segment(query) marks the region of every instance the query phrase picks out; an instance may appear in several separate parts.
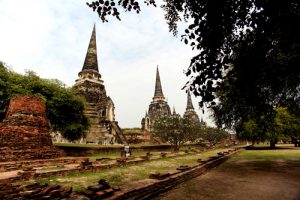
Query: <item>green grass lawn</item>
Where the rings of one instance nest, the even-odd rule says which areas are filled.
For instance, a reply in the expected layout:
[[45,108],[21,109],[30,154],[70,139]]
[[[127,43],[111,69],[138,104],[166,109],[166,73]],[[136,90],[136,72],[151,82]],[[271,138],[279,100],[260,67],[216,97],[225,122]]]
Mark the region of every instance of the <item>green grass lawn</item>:
[[[110,152],[108,153],[103,153],[88,155],[87,157],[92,161],[96,160],[98,158],[109,158],[113,159],[122,157],[120,152]],[[137,157],[141,156],[145,156],[147,152],[148,151],[132,151],[132,156]],[[158,155],[161,153],[157,151],[156,152],[152,152],[150,153],[154,155]]]
[[287,159],[300,159],[300,149],[298,150],[288,150],[281,149],[277,150],[248,150],[236,155],[235,158],[237,159],[244,158],[242,159],[259,160],[267,160],[282,159],[286,160]]
[[[96,173],[90,172],[82,173],[78,174],[78,173],[71,174],[67,176],[61,177],[50,177],[49,183],[52,184],[57,183],[61,185],[65,185],[72,186],[75,191],[79,191],[86,187],[90,185],[96,184],[99,179],[105,179],[113,186],[120,186],[129,182],[140,180],[148,178],[150,173],[154,172],[164,173],[174,171],[178,167],[182,165],[193,165],[197,164],[197,159],[201,158],[203,159],[216,155],[216,152],[228,150],[226,149],[218,149],[216,150],[212,150],[207,152],[189,155],[180,156],[175,158],[165,158],[151,161],[139,164],[120,167],[118,167],[111,169],[106,169]],[[41,181],[45,183],[45,180]]]
[[[284,148],[280,148],[280,146],[276,149],[269,149],[265,147],[267,146],[258,146],[246,151],[243,151],[238,154],[234,155],[231,159],[234,161],[244,161],[249,162],[248,166],[257,167],[262,169],[263,167],[266,171],[270,167],[278,165],[278,162],[282,163],[286,163],[292,165],[300,165],[300,148],[294,148],[293,149],[291,145],[287,146],[284,146]],[[230,168],[234,167],[231,165],[227,165],[226,162],[223,166],[223,168]],[[286,147],[290,147],[291,148],[286,148]]]
[[275,160],[279,159],[288,160],[299,160],[300,158],[300,148],[295,148],[294,149],[292,145],[277,145],[277,149],[268,149],[268,146],[264,146],[260,145],[245,151],[244,151],[234,156],[235,159],[241,159],[260,160]]

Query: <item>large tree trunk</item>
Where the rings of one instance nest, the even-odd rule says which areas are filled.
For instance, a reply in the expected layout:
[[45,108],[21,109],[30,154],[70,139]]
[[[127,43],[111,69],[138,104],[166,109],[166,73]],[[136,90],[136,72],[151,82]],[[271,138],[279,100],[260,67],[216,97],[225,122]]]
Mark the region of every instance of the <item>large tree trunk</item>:
[[270,147],[271,149],[275,149],[276,142],[272,141],[270,141]]
[[178,146],[180,145],[176,143],[175,145],[174,143],[174,151],[178,151],[180,146]]

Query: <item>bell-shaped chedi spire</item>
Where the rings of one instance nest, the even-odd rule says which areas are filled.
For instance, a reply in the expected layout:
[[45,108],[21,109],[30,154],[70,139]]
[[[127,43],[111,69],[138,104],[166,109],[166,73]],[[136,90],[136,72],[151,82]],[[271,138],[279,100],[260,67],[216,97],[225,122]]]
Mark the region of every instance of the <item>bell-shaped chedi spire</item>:
[[95,25],[94,25],[92,33],[89,44],[85,59],[83,66],[82,71],[87,70],[94,70],[98,72],[99,72],[98,67],[97,55],[96,40],[96,34]]
[[155,87],[155,91],[154,95],[153,100],[163,100],[165,99],[163,94],[162,89],[160,78],[158,66],[157,67],[156,78]]
[[174,106],[173,107],[173,115],[176,115],[177,114]]
[[194,110],[194,108],[192,103],[191,94],[190,96],[190,92],[188,89],[187,94],[187,105],[186,110]]
[[142,123],[142,129],[145,130],[149,131],[151,132],[153,128],[152,128],[155,121],[157,119],[162,116],[170,116],[172,115],[171,110],[163,94],[162,89],[159,72],[158,65],[157,67],[156,76],[155,89],[154,96],[152,99],[152,101],[149,106],[147,120],[144,120]]
[[200,122],[199,118],[197,114],[194,110],[194,108],[192,103],[191,94],[190,96],[190,92],[188,89],[187,94],[187,105],[186,110],[183,116],[188,118],[192,120],[193,122],[198,123]]
[[81,71],[78,73],[79,79],[76,80],[75,87],[87,81],[90,82],[91,82],[98,84],[102,84],[103,86],[103,80],[101,80],[101,76],[98,69],[97,53],[96,42],[96,32],[95,25],[94,25],[92,33],[86,55],[84,63]]

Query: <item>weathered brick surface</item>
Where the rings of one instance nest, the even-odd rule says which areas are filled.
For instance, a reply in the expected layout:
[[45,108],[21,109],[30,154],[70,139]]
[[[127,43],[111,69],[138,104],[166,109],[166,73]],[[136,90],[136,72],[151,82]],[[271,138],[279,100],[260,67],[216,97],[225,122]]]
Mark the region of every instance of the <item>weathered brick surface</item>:
[[15,161],[5,162],[1,162],[0,165],[0,172],[11,171],[15,170],[20,169],[31,167],[33,168],[49,166],[63,166],[69,164],[79,164],[82,162],[87,160],[89,158],[82,157],[79,157],[75,158],[60,158],[50,159],[30,160]]
[[34,200],[47,199],[65,199],[69,198],[72,192],[72,187],[65,186],[61,187],[60,185],[51,185],[53,186],[42,185],[38,183],[34,183],[29,185],[14,185],[7,183],[9,184],[1,184],[0,182],[0,199],[7,200],[16,199],[23,200],[30,199]]
[[6,115],[6,117],[0,125],[0,162],[7,161],[34,159],[54,158],[59,156],[60,152],[54,149],[49,131],[50,131],[49,123],[46,117],[46,109],[45,105],[42,100],[38,97],[32,96],[19,96],[11,99]]

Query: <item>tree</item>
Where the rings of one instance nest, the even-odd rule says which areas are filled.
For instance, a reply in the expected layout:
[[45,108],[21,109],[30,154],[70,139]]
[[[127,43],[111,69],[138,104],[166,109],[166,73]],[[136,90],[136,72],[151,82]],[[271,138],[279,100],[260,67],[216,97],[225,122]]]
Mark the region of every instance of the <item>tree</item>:
[[187,118],[183,118],[176,116],[162,116],[164,117],[159,118],[154,122],[153,131],[153,135],[157,137],[159,137],[166,141],[170,142],[174,146],[174,150],[179,150],[180,146],[187,142],[193,142],[197,139],[201,137],[201,128],[200,124],[196,124],[191,121],[191,120]]
[[[284,106],[300,114],[300,85],[300,40],[299,36],[300,14],[300,2],[296,0],[285,1],[281,0],[272,1],[268,0],[164,0],[162,7],[166,12],[165,17],[170,30],[177,35],[177,23],[183,19],[190,23],[182,36],[182,40],[198,52],[196,56],[192,58],[186,74],[190,79],[184,88],[191,90],[194,95],[201,97],[200,106],[206,105],[212,108],[218,125],[229,128],[235,128],[241,123],[262,116],[267,120],[273,120],[275,115],[274,108]],[[102,21],[107,21],[107,16],[111,14],[120,19],[115,3],[100,0],[87,5],[97,11]],[[119,5],[129,11],[133,9],[139,13],[140,8],[136,0],[117,1]]]
[[274,109],[275,114],[274,119],[270,121],[266,120],[265,116],[259,116],[261,117],[251,119],[247,121],[240,122],[237,127],[237,134],[238,138],[244,140],[251,141],[254,146],[254,142],[259,142],[270,141],[270,148],[275,148],[276,143],[282,138],[287,137],[299,139],[300,133],[300,125],[299,118],[289,112],[285,107],[279,107]]
[[275,124],[276,128],[279,133],[279,134],[290,137],[292,141],[295,145],[295,147],[300,147],[300,117],[298,117],[294,114],[293,114],[285,107],[278,107],[280,108],[276,108],[277,116],[276,114],[275,120]]
[[228,139],[229,137],[229,133],[224,130],[218,128],[210,127],[205,127],[203,137],[203,139],[207,140],[211,145],[215,145],[223,140]]
[[[177,33],[177,23],[183,19],[185,20],[189,19],[190,24],[187,28],[182,36],[182,40],[200,53],[191,59],[190,65],[186,73],[191,78],[188,87],[194,94],[202,97],[200,104],[207,103],[211,106],[215,105],[214,101],[215,97],[214,93],[220,82],[226,75],[224,72],[235,59],[240,50],[238,46],[247,36],[245,29],[252,33],[255,40],[265,45],[265,48],[261,49],[261,53],[265,58],[261,60],[261,64],[270,63],[275,64],[283,60],[280,56],[285,56],[290,53],[296,56],[293,61],[299,62],[299,57],[296,52],[299,52],[299,31],[297,27],[299,24],[299,1],[295,0],[287,1],[279,0],[275,1],[263,0],[197,0],[165,0],[161,7],[166,11],[165,17],[170,30],[176,35]],[[106,1],[101,0],[86,4],[96,11],[103,22],[107,22],[107,16],[112,15],[120,20],[118,9],[118,5],[128,11],[134,10],[139,14],[140,8],[138,1],[134,0],[113,1]],[[294,71],[299,75],[299,70],[294,69],[285,75],[295,77]],[[145,1],[147,5],[151,4],[156,6],[155,1]],[[273,63],[268,58],[271,52],[273,59]],[[270,80],[274,77],[266,75],[266,80]]]
[[63,136],[64,137],[72,141],[81,138],[84,134],[89,125],[88,119],[83,115],[85,100],[78,96],[76,96],[74,91],[70,88],[65,88],[63,83],[57,80],[42,79],[33,72],[28,70],[25,75],[22,75],[8,70],[4,63],[0,62],[0,84],[1,88],[0,93],[0,120],[4,118],[9,99],[15,96],[22,95],[35,95],[41,97],[45,101],[47,110],[47,116],[51,124],[52,131],[60,131]]

